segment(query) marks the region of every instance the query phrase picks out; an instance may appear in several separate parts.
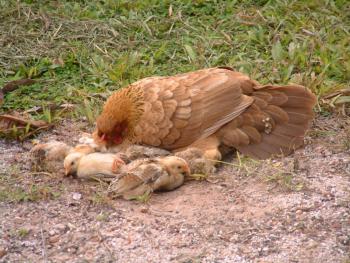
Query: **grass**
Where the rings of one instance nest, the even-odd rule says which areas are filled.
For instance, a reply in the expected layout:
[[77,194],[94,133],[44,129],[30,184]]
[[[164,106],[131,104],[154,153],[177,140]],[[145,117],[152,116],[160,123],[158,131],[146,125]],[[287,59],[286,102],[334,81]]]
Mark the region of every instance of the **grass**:
[[24,175],[17,166],[13,166],[8,169],[5,173],[0,173],[0,202],[26,202],[28,201],[33,202],[43,200],[50,200],[58,198],[64,190],[60,184],[59,186],[56,182],[48,181],[51,179],[43,177],[42,173],[37,176],[33,174]]
[[[0,9],[2,13],[0,20],[0,86],[9,81],[27,77],[37,80],[35,84],[22,87],[6,95],[0,113],[12,110],[27,110],[37,106],[48,107],[53,103],[59,105],[68,103],[77,105],[71,116],[79,117],[83,116],[92,123],[100,108],[102,102],[111,92],[140,78],[152,75],[168,75],[212,66],[227,65],[245,73],[262,83],[299,83],[309,87],[320,96],[333,90],[348,87],[350,80],[350,3],[345,0],[334,0],[288,1],[284,0],[266,1],[239,0],[225,1],[218,0],[174,1],[137,0],[69,1],[0,0]],[[37,114],[32,113],[34,118],[52,120],[50,113],[44,111]]]
[[253,176],[260,179],[262,181],[267,182],[271,185],[270,190],[275,190],[275,188],[286,191],[301,191],[306,189],[303,181],[298,177],[295,165],[294,160],[275,161],[272,159],[268,159],[263,161],[257,160],[251,158],[246,156],[241,156],[237,151],[237,158],[232,162],[218,161],[218,162],[231,168],[232,174],[241,177],[246,177]]
[[19,230],[18,228],[17,234],[19,238],[25,238],[27,235],[28,237],[28,235],[30,231],[28,229],[24,228],[20,228]]

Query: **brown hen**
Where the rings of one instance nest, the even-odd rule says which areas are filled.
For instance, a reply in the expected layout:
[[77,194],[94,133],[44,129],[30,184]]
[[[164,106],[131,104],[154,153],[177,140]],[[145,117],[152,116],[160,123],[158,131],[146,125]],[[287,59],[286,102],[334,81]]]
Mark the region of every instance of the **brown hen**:
[[97,128],[94,134],[96,143],[108,146],[130,142],[154,146],[177,151],[189,146],[199,148],[204,151],[206,158],[220,159],[221,155],[217,148],[221,145],[237,149],[243,153],[256,158],[266,158],[276,154],[288,154],[303,144],[303,138],[314,116],[313,109],[316,102],[315,95],[303,86],[294,85],[280,86],[267,85],[263,86],[243,74],[227,68],[211,68],[168,77],[149,77],[136,82],[112,94],[105,104],[103,110],[97,121]]

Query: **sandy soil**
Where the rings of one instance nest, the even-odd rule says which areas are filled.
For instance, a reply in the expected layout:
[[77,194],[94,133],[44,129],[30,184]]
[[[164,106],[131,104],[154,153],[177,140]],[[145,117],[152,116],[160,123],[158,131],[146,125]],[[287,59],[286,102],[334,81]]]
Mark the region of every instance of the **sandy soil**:
[[[0,202],[0,262],[333,262],[350,262],[350,130],[350,120],[332,117],[324,118],[319,117],[315,122],[308,138],[305,148],[286,158],[259,162],[254,162],[244,159],[240,164],[234,155],[225,159],[235,165],[222,165],[215,174],[206,181],[193,181],[172,192],[154,194],[148,203],[143,203],[120,200],[108,200],[101,193],[101,185],[58,176],[31,174],[28,158],[29,141],[23,144],[0,141],[0,176],[16,176],[18,187],[45,186],[46,194],[41,193],[40,200],[33,202]],[[74,124],[63,122],[56,129],[41,135],[40,140],[57,139],[75,143],[80,130],[87,130],[84,123]]]

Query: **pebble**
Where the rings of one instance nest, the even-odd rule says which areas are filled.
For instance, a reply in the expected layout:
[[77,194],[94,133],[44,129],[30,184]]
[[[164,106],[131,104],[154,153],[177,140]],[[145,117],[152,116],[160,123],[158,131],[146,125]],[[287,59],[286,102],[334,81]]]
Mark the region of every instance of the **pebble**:
[[343,245],[349,245],[350,243],[350,236],[344,235],[338,237],[339,242]]
[[0,247],[0,259],[6,255],[7,253],[6,249],[4,247]]
[[60,237],[59,235],[53,235],[55,236],[51,236],[49,239],[49,243],[54,244],[52,243],[57,243],[59,241]]
[[316,241],[312,240],[311,240],[307,243],[306,247],[309,249],[311,249],[317,247],[318,243]]
[[72,198],[75,200],[80,200],[82,196],[80,193],[75,192],[72,194]]
[[143,213],[148,213],[149,211],[149,209],[145,207],[144,207],[140,209],[140,212]]
[[[57,224],[54,228],[60,232],[65,232],[69,229],[68,228],[66,225],[62,224]],[[56,232],[55,233],[56,235]]]

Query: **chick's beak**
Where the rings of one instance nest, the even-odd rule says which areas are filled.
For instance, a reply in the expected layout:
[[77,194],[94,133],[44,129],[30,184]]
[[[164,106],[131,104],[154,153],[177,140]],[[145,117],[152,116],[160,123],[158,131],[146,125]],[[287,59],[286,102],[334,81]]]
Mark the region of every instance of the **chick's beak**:
[[76,172],[72,172],[70,168],[71,167],[67,167],[66,169],[65,167],[65,177],[72,176],[73,178],[77,178],[77,173]]
[[184,168],[185,176],[190,176],[191,174],[191,173],[190,169],[188,165],[185,165]]

